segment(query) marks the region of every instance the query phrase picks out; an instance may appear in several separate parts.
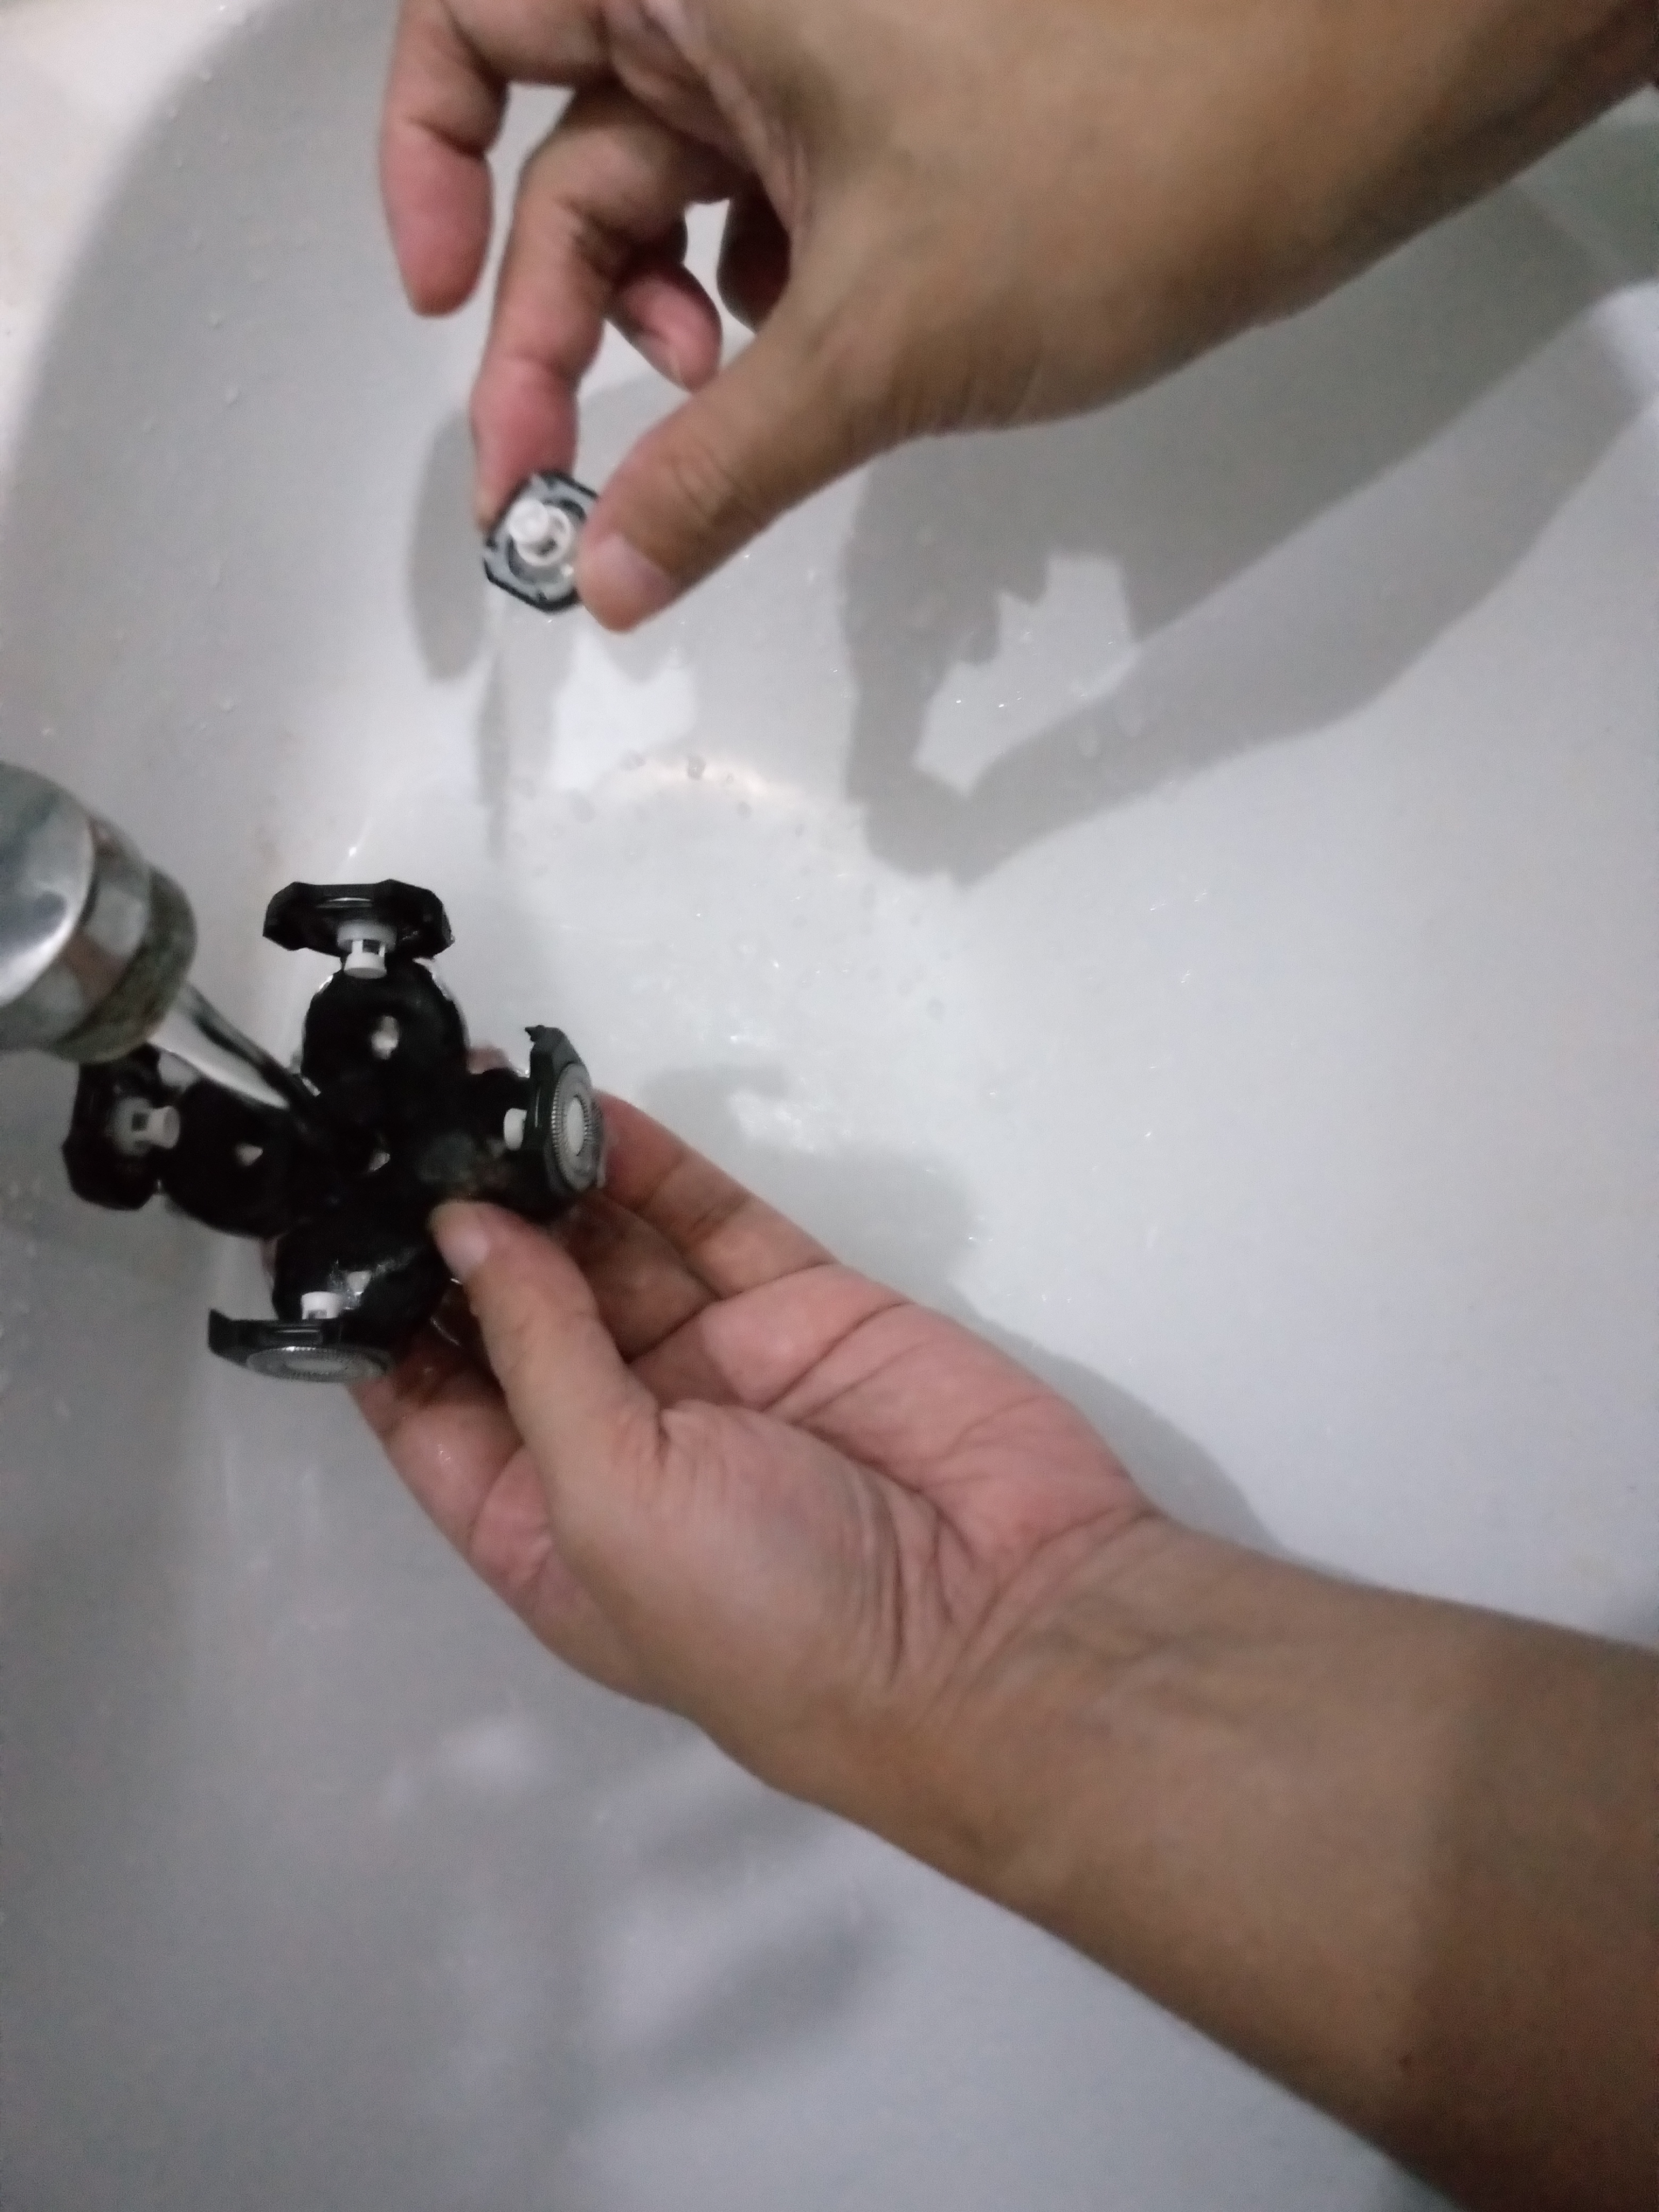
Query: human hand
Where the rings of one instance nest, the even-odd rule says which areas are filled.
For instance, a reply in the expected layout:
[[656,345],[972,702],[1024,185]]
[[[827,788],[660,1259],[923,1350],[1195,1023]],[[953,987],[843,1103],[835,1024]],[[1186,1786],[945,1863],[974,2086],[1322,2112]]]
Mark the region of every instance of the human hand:
[[1070,1406],[965,1331],[857,1275],[645,1116],[610,1101],[611,1182],[550,1236],[489,1207],[445,1207],[435,1225],[476,1320],[481,1346],[429,1333],[396,1373],[357,1396],[410,1488],[472,1565],[551,1650],[600,1681],[685,1713],[764,1779],[855,1820],[1044,1924],[1474,2207],[1635,2208],[1651,2197],[1650,1977],[1642,1942],[1653,1865],[1651,1658],[1555,1630],[1341,1583],[1212,1540],[1163,1519]]
[[445,1207],[437,1231],[477,1320],[485,1358],[430,1332],[394,1375],[359,1392],[360,1403],[402,1476],[472,1566],[552,1650],[600,1682],[685,1713],[763,1777],[943,1856],[946,1840],[925,1834],[953,1724],[1057,1614],[1069,1586],[1129,1531],[1157,1519],[1105,1446],[1069,1405],[964,1329],[835,1263],[816,1243],[640,1112],[607,1100],[608,1186],[550,1236],[490,1207]]
[[[491,228],[488,152],[514,82],[574,87],[576,97],[524,169],[473,409],[480,514],[488,522],[532,468],[574,462],[576,392],[610,319],[694,398],[641,441],[604,493],[583,536],[579,586],[600,621],[625,629],[665,605],[804,495],[883,448],[929,431],[1054,416],[1115,398],[1247,325],[1303,304],[1413,230],[1515,170],[1655,70],[1659,27],[1649,0],[404,0],[381,139],[384,194],[407,293],[422,313],[453,309],[477,283]],[[759,337],[722,371],[718,313],[682,264],[690,206],[729,200],[720,288]]]

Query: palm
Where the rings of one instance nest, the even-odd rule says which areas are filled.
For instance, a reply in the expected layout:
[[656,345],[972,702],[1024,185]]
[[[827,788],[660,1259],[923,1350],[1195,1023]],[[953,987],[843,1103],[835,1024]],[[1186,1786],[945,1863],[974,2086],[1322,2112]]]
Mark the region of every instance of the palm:
[[944,1692],[962,1654],[1015,1626],[1083,1547],[1146,1510],[1127,1477],[1072,1407],[965,1330],[834,1264],[813,1241],[640,1114],[612,1102],[609,1188],[574,1218],[561,1239],[582,1275],[550,1248],[523,1241],[523,1265],[548,1277],[517,1290],[503,1390],[474,1352],[430,1335],[392,1378],[362,1393],[363,1408],[410,1487],[477,1570],[551,1647],[602,1680],[691,1712],[742,1750],[752,1717],[757,1742],[831,1707]]

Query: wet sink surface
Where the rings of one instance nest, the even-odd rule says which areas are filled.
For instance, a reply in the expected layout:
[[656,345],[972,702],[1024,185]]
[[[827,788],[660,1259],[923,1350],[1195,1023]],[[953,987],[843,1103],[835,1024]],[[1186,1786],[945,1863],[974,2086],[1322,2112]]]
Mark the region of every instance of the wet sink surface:
[[[401,309],[377,225],[368,162],[384,11],[294,0],[217,42],[161,106],[60,303],[0,523],[5,750],[99,802],[193,894],[213,995],[285,1048],[319,965],[256,942],[264,900],[287,878],[398,874],[440,890],[458,933],[442,969],[481,1036],[566,1026],[602,1079],[669,1119],[859,1263],[980,1325],[1071,1393],[1161,1499],[1209,1527],[1365,1576],[1626,1633],[1650,1629],[1659,1379],[1651,666],[1659,420],[1641,183],[1659,125],[1638,106],[1329,305],[1095,421],[896,455],[821,498],[663,623],[627,642],[486,598],[466,518],[463,398],[478,326],[419,327]],[[684,1729],[565,1678],[469,1582],[380,1467],[343,1401],[213,1368],[200,1343],[211,1291],[256,1310],[252,1268],[161,1212],[118,1221],[76,1208],[55,1172],[68,1079],[44,1064],[0,1085],[0,1493],[4,1559],[4,2188],[20,2208],[609,2212],[792,2207],[1388,2212],[1425,2199],[1409,2181],[1043,1937],[738,1774]],[[586,410],[582,472],[601,478],[665,394],[619,349]]]

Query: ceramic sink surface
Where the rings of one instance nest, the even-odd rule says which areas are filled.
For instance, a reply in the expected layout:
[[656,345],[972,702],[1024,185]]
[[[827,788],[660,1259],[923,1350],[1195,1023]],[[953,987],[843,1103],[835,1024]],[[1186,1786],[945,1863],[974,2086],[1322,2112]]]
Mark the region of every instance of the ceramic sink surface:
[[[370,149],[389,10],[362,0],[289,0],[235,22],[212,7],[32,3],[0,9],[0,752],[56,775],[127,828],[197,903],[206,989],[284,1051],[321,965],[257,941],[264,899],[287,878],[402,875],[441,891],[458,933],[442,969],[482,1036],[560,1023],[594,1066],[870,1269],[973,1322],[1074,1396],[1160,1500],[1213,1528],[1361,1576],[1634,1636],[1654,1629],[1659,1416],[1659,832],[1653,754],[1659,391],[1647,193],[1659,122],[1639,103],[1327,306],[1090,422],[899,454],[815,501],[671,617],[628,642],[486,597],[466,514],[463,403],[480,322],[422,327],[401,306],[377,221]],[[78,1207],[57,1169],[69,1071],[0,1066],[0,1554],[4,1563],[2,2193],[17,2212],[1402,2212],[1416,2185],[1048,1939],[738,1773],[687,1729],[564,1676],[469,1579],[383,1469],[343,1396],[250,1381],[204,1353],[209,1297],[260,1310],[252,1266],[183,1221]],[[581,471],[599,481],[669,396],[622,348],[606,353],[585,419]]]

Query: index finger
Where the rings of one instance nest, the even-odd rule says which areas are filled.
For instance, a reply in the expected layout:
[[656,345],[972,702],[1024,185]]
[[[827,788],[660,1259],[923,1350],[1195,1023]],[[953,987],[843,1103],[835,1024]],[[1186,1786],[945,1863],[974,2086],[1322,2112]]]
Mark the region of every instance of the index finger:
[[831,1264],[833,1255],[817,1241],[646,1114],[621,1100],[607,1097],[602,1101],[607,1134],[606,1196],[645,1222],[661,1237],[694,1277],[715,1297],[730,1297],[811,1267]]
[[610,75],[608,41],[599,0],[404,0],[392,57],[380,139],[382,196],[399,270],[410,302],[422,313],[445,313],[463,303],[475,288],[488,252],[493,203],[487,155],[499,134],[513,82],[578,87]]

